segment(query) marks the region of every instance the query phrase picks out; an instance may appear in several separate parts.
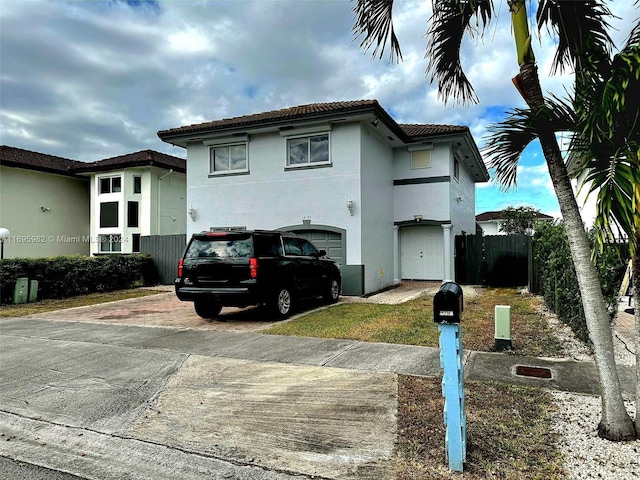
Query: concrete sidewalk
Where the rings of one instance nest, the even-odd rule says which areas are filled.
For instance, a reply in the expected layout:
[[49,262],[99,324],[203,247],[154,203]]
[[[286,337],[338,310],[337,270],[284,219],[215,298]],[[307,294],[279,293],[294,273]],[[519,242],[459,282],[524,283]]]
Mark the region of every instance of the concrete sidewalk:
[[[393,452],[396,434],[397,374],[440,376],[439,350],[434,348],[340,340],[267,335],[251,332],[232,332],[55,321],[24,318],[0,319],[2,369],[0,373],[0,432],[6,441],[0,441],[0,455],[87,479],[134,478],[142,480],[222,478],[279,480],[300,479],[380,480],[393,478]],[[594,363],[475,352],[465,352],[466,380],[490,380],[598,395]],[[634,373],[630,367],[621,367],[620,372],[626,396],[632,396]],[[550,374],[548,379],[517,375],[518,367],[536,367]]]
[[[251,332],[201,331],[100,324],[67,323],[33,319],[0,319],[0,330],[3,334],[62,341],[84,342],[152,350],[254,361],[341,368],[364,371],[427,376],[441,376],[439,352],[437,348],[336,339],[267,335]],[[465,378],[471,380],[493,380],[522,385],[536,386],[570,392],[598,395],[597,376],[594,362],[582,362],[564,359],[530,357],[500,353],[465,351]],[[551,378],[546,379],[516,374],[516,366],[545,368],[550,370]],[[633,393],[633,367],[619,366],[624,393],[630,397]]]

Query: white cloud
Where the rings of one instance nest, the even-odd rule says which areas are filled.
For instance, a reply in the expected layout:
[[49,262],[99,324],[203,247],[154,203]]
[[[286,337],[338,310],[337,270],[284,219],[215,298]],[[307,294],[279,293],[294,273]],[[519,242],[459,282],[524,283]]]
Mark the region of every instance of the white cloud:
[[[1,69],[0,74],[0,134],[5,144],[82,160],[95,160],[147,148],[185,156],[185,152],[163,143],[155,136],[158,130],[307,103],[352,99],[377,98],[399,123],[468,124],[479,146],[490,122],[501,119],[505,108],[524,105],[510,80],[518,70],[505,2],[495,3],[499,14],[482,39],[464,39],[461,53],[463,65],[482,103],[459,108],[438,100],[437,87],[424,75],[428,62],[424,56],[431,1],[415,0],[394,3],[394,22],[405,60],[399,64],[371,60],[352,38],[352,2],[269,1],[143,2],[137,6],[117,1],[3,2],[0,12]],[[544,89],[561,93],[567,77],[548,78],[553,40],[543,37],[543,43],[534,42]],[[550,190],[542,171],[525,165],[519,174],[519,194],[532,189],[549,198]],[[638,13],[625,2],[615,2],[614,11],[623,18],[616,24],[625,35]],[[527,164],[540,165],[541,160],[531,153]],[[493,192],[492,187],[480,186],[482,194]],[[625,36],[616,32],[613,37],[621,43]]]

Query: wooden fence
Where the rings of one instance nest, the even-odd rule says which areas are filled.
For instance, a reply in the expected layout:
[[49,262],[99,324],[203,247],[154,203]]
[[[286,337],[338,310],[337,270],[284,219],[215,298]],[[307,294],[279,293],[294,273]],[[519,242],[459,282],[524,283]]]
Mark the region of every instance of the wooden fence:
[[532,286],[535,282],[532,258],[531,237],[524,235],[499,235],[493,236],[468,235],[455,237],[456,262],[456,278],[459,283],[494,286]]
[[146,236],[141,236],[141,253],[150,254],[159,273],[160,283],[166,285],[173,284],[177,274],[178,259],[182,256],[186,245],[186,234],[174,234],[176,235]]

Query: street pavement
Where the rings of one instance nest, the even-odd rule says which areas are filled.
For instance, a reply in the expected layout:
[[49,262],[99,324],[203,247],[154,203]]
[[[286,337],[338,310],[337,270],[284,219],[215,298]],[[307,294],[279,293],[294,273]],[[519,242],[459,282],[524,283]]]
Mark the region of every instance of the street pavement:
[[[101,323],[97,317],[116,315],[106,305],[65,314],[67,318],[10,318],[0,319],[0,478],[73,480],[78,479],[274,479],[393,479],[393,451],[396,434],[398,374],[441,376],[439,350],[434,348],[341,340],[267,335],[252,331],[229,331],[161,326]],[[490,380],[598,395],[594,363],[490,353],[464,352],[466,380]],[[631,367],[619,367],[625,395],[632,399],[634,372]],[[539,367],[549,372],[549,379],[518,375],[519,367]],[[394,296],[411,297],[412,291],[394,292]],[[143,310],[134,301],[129,308]],[[92,316],[91,324],[78,320]]]

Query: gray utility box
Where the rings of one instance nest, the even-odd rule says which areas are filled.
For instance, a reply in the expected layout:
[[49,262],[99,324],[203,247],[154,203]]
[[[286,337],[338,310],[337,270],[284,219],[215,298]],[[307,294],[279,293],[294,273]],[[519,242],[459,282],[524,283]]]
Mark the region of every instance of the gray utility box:
[[38,284],[39,284],[38,280],[30,280],[29,283],[29,288],[28,301],[30,302],[34,302],[37,300]]
[[27,303],[28,301],[29,280],[26,277],[16,278],[16,281],[13,299],[13,303],[16,304]]

